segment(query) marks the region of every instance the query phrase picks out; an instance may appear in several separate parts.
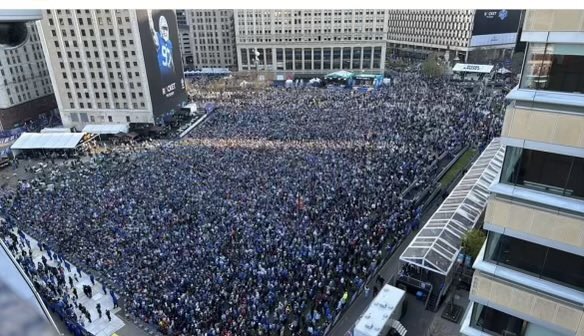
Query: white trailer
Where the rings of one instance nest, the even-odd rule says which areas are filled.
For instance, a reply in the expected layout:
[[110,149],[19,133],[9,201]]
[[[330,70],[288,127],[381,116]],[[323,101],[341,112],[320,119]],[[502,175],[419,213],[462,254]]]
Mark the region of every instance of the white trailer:
[[354,329],[353,336],[384,336],[389,332],[391,328],[395,329],[402,336],[407,332],[399,322],[402,312],[402,308],[406,292],[403,290],[390,285],[385,285],[377,295],[357,322]]

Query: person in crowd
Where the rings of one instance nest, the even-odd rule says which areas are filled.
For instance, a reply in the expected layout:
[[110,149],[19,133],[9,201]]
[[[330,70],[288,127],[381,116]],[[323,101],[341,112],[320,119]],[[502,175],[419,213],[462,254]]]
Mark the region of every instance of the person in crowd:
[[[42,238],[44,244],[79,267],[84,267],[107,279],[114,309],[118,307],[118,292],[128,313],[170,335],[266,335],[299,334],[321,335],[378,265],[413,229],[417,228],[418,210],[407,192],[417,193],[433,182],[442,167],[466,146],[482,148],[501,130],[501,119],[492,106],[502,106],[503,96],[483,94],[480,99],[455,83],[440,79],[426,79],[414,72],[395,74],[393,86],[367,93],[313,88],[274,88],[217,95],[218,108],[208,120],[193,130],[187,139],[172,142],[148,141],[115,145],[82,161],[72,160],[57,169],[47,169],[33,180],[22,182],[14,192],[0,195],[0,217],[34,237]],[[43,291],[56,295],[64,289],[46,279]],[[46,259],[36,267],[36,276],[49,277]],[[386,281],[378,277],[373,288],[373,296]],[[91,298],[91,286],[83,291]],[[84,309],[89,324],[92,316]],[[109,309],[104,312],[111,321]]]

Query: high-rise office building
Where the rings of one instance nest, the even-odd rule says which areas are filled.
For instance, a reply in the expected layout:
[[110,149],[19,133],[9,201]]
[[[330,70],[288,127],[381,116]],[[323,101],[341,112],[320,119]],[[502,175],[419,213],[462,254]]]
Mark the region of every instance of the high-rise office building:
[[478,62],[487,60],[477,59],[480,54],[476,50],[481,50],[480,56],[485,54],[493,58],[510,58],[516,42],[521,20],[522,10],[471,10],[449,9],[421,9],[417,10],[389,10],[388,31],[387,39],[389,52],[398,55],[423,57],[428,54],[435,53],[442,55],[447,51],[452,52],[454,58],[458,57],[461,61],[473,62],[473,54],[477,56],[474,61]]
[[470,293],[471,304],[467,310],[461,331],[465,335],[584,335],[584,10],[527,10],[521,40],[527,43],[527,51],[519,85],[509,93],[501,140],[506,146],[506,154],[500,176],[495,184],[491,186],[484,224],[489,235],[473,266],[475,270]]
[[373,73],[382,73],[385,68],[385,60],[388,11],[380,9],[336,10],[329,9],[269,10],[242,10],[236,9],[234,15],[238,70],[245,72],[260,72],[267,76],[282,79],[290,75],[311,75],[324,74],[340,70],[361,71]]
[[0,130],[10,129],[28,120],[35,119],[41,114],[48,115],[57,111],[57,105],[54,97],[49,74],[43,53],[39,36],[34,23],[27,23],[29,31],[29,40],[20,47],[8,49],[0,48]]
[[51,78],[64,125],[80,128],[87,124],[112,123],[160,123],[179,109],[186,100],[176,15],[172,10],[107,10],[46,10],[44,17],[38,24]]
[[[211,10],[183,10],[176,10],[184,18],[185,26],[184,24],[182,44],[184,52],[183,57],[186,68],[190,69],[213,68],[226,68],[237,72],[237,61],[235,43],[235,36],[233,10],[223,9]],[[178,29],[182,29],[180,23]]]
[[189,69],[193,67],[193,59],[191,37],[190,39],[191,34],[189,25],[190,19],[190,14],[191,10],[183,9],[177,9],[176,12],[177,18],[177,22],[179,34],[179,42],[180,50],[182,58],[183,65],[185,69]]

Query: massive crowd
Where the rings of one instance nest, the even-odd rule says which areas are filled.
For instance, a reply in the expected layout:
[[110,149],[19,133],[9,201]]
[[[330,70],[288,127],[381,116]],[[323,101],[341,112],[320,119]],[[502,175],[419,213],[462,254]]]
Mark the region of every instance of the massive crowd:
[[153,143],[133,151],[118,149],[94,156],[89,161],[55,169],[21,185],[16,192],[1,198],[2,216],[67,257],[74,258],[113,281],[126,299],[126,310],[145,321],[157,324],[165,333],[175,335],[320,335],[376,266],[385,250],[390,251],[407,234],[416,217],[416,208],[400,195],[411,183],[429,183],[438,172],[430,164],[445,151],[457,152],[465,145],[482,147],[500,130],[501,120],[491,109],[502,97],[483,94],[481,99],[449,82],[423,79],[412,73],[395,78],[393,87],[369,93],[322,89],[271,89],[234,96],[221,102],[221,107],[185,140],[162,145]]

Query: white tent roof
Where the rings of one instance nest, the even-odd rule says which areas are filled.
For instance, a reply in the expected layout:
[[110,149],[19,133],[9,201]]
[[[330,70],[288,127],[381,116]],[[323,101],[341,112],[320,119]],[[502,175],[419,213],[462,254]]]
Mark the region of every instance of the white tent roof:
[[71,128],[57,127],[55,128],[44,128],[39,132],[42,133],[71,133]]
[[500,146],[500,138],[495,138],[484,151],[462,179],[411,242],[402,254],[400,260],[429,270],[443,275],[447,275],[455,261],[461,249],[461,244],[464,234],[475,227],[485,207],[489,193],[488,188],[495,180],[500,172],[504,157],[505,148]]
[[499,68],[501,69],[497,70],[497,73],[502,74],[512,73],[511,72],[511,71],[505,68]]
[[87,133],[98,134],[109,134],[128,133],[129,129],[129,124],[89,124],[84,127],[82,131]]
[[23,133],[15,142],[11,147],[12,150],[37,149],[72,149],[76,147],[82,139],[85,133]]
[[470,64],[456,63],[452,70],[454,72],[466,72],[485,73],[490,73],[494,67],[493,65],[486,65]]

